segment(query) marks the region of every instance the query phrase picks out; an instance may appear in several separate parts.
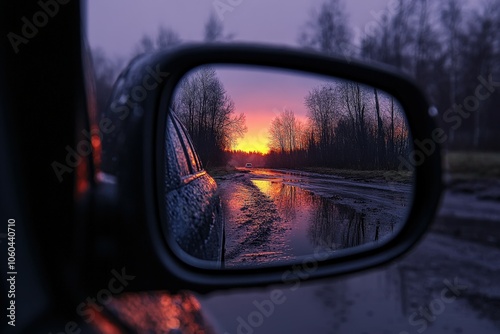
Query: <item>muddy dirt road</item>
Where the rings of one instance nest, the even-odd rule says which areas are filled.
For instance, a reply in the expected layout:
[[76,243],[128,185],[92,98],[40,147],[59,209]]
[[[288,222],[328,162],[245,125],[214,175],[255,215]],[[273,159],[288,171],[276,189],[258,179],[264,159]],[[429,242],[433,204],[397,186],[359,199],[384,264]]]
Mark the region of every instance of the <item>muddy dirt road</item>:
[[330,252],[374,242],[378,242],[390,236],[400,225],[406,217],[412,193],[411,184],[388,184],[381,181],[356,181],[334,176],[286,170],[256,169],[241,169],[237,172],[217,179],[226,222],[226,266],[255,265],[267,262],[287,261],[303,255],[310,255],[319,249]]

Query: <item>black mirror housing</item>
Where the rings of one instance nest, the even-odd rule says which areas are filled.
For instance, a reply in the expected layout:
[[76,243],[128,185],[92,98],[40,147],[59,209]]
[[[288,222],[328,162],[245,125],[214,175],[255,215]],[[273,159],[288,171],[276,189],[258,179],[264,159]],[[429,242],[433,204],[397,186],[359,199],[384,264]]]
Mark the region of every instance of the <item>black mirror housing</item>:
[[[123,268],[135,278],[129,289],[138,291],[166,289],[176,291],[186,289],[204,293],[220,289],[259,286],[315,279],[349,273],[383,264],[405,253],[421,238],[431,223],[441,196],[441,160],[437,130],[431,115],[431,107],[420,89],[407,78],[389,68],[375,66],[293,49],[251,45],[194,45],[148,55],[135,59],[117,80],[109,108],[102,117],[116,126],[109,134],[104,134],[103,150],[109,160],[114,162],[103,166],[102,173],[114,176],[112,182],[103,176],[97,186],[115,187],[115,191],[106,191],[107,196],[116,196],[108,202],[116,203],[110,208],[101,207],[93,214],[99,216],[107,210],[114,210],[112,223],[105,230],[115,232],[109,244],[113,247],[112,256],[101,256],[94,250],[86,252],[87,269],[83,272],[91,286],[101,286],[109,277],[109,271]],[[432,140],[435,145],[433,152],[425,152],[425,158],[410,166],[403,164],[401,168],[415,168],[415,190],[408,220],[397,236],[386,243],[349,253],[329,260],[321,254],[316,254],[292,267],[286,265],[256,269],[204,269],[190,265],[178,257],[164,237],[161,228],[160,198],[162,194],[160,181],[163,171],[159,167],[164,131],[165,118],[176,87],[183,76],[194,68],[208,64],[253,65],[306,72],[313,74],[332,76],[372,86],[387,92],[398,99],[405,111],[414,142],[425,142]],[[101,268],[102,275],[93,274],[92,267]]]

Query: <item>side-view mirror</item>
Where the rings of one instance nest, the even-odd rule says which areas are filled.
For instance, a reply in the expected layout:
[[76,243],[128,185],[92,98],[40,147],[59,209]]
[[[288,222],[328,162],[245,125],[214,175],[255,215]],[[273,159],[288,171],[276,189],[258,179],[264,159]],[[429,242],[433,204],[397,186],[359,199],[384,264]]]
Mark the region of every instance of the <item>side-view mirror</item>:
[[108,243],[109,252],[103,255],[94,249],[87,253],[88,263],[99,260],[102,268],[126,267],[137,276],[134,289],[160,289],[167,281],[170,289],[189,289],[202,292],[223,288],[261,285],[338,275],[379,265],[401,255],[419,240],[431,222],[441,195],[441,162],[439,146],[444,133],[434,126],[432,118],[436,111],[412,82],[391,70],[290,49],[240,45],[187,46],[137,58],[118,79],[109,109],[103,116],[107,124],[116,125],[116,129],[103,136],[103,157],[100,181],[117,189],[105,193],[114,195],[114,219],[108,220],[108,230],[121,230]]

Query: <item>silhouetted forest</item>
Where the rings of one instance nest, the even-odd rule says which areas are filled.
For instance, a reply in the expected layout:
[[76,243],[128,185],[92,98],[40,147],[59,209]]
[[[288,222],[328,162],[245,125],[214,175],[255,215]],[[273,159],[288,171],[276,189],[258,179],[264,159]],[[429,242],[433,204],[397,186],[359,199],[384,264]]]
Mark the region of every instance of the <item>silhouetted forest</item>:
[[397,169],[400,163],[399,156],[408,156],[410,148],[410,138],[404,115],[400,107],[395,99],[375,89],[354,83],[337,81],[312,89],[304,99],[304,103],[307,109],[308,123],[304,124],[296,119],[293,111],[286,110],[273,119],[269,132],[271,151],[267,160],[269,167],[322,167],[351,169],[378,170]]
[[[500,0],[484,0],[475,6],[466,6],[466,0],[389,0],[385,8],[371,12],[373,18],[362,27],[352,25],[343,0],[326,0],[313,10],[306,21],[297,25],[299,46],[350,60],[355,59],[388,64],[411,76],[427,94],[439,112],[438,123],[446,134],[445,148],[451,149],[500,150],[500,133],[497,129],[500,117]],[[267,158],[267,164],[274,166],[320,166],[371,169],[395,169],[399,156],[407,154],[408,147],[406,126],[395,104],[379,92],[351,84],[317,87],[304,99],[308,110],[308,124],[299,123],[291,110],[286,110],[269,125],[271,152]],[[197,110],[200,119],[193,119],[194,112],[187,96],[181,104],[176,106],[206,165],[223,165],[229,163],[235,154],[228,154],[232,142],[245,131],[244,116],[235,114],[233,105],[216,76],[207,74],[207,79],[215,88],[210,110]],[[126,63],[121,59],[111,59],[101,50],[92,50],[97,84],[98,106],[101,111],[111,103],[108,99],[114,80]],[[179,34],[170,27],[160,27],[156,36],[144,35],[133,51],[132,56],[167,48],[184,43]],[[203,34],[205,42],[226,42],[234,37],[225,33],[221,22],[212,14],[206,22]],[[289,136],[279,136],[285,126],[294,133]]]
[[360,27],[353,27],[348,20],[349,15],[342,0],[327,0],[313,13],[306,24],[302,27],[299,39],[300,45],[349,59],[357,58],[391,65],[413,77],[438,109],[440,126],[447,132],[446,146],[451,149],[459,149],[492,150],[500,148],[500,133],[494,124],[500,124],[500,15],[500,0],[484,0],[471,7],[466,0],[445,0],[441,1],[421,0],[390,0],[382,11],[371,11],[372,20]]
[[171,108],[176,113],[187,129],[201,159],[205,167],[225,165],[228,161],[224,152],[230,150],[238,138],[242,137],[247,130],[245,123],[245,114],[236,115],[234,102],[227,94],[215,71],[209,67],[197,70],[183,79],[179,87]]

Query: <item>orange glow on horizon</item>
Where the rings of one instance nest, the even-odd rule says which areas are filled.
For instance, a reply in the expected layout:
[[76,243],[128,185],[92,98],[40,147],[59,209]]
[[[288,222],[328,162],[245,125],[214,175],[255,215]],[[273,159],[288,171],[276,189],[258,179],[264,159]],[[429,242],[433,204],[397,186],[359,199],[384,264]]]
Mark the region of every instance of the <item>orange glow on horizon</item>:
[[247,134],[246,134],[244,138],[239,139],[237,143],[233,148],[233,150],[242,151],[247,153],[254,152],[265,154],[269,153],[269,146],[267,142],[261,141],[260,141],[254,137]]
[[275,115],[273,112],[260,111],[258,112],[245,110],[241,110],[246,116],[246,125],[248,129],[243,138],[238,138],[236,145],[233,145],[232,149],[247,152],[257,152],[265,154],[269,153],[269,139],[268,130],[271,122]]

